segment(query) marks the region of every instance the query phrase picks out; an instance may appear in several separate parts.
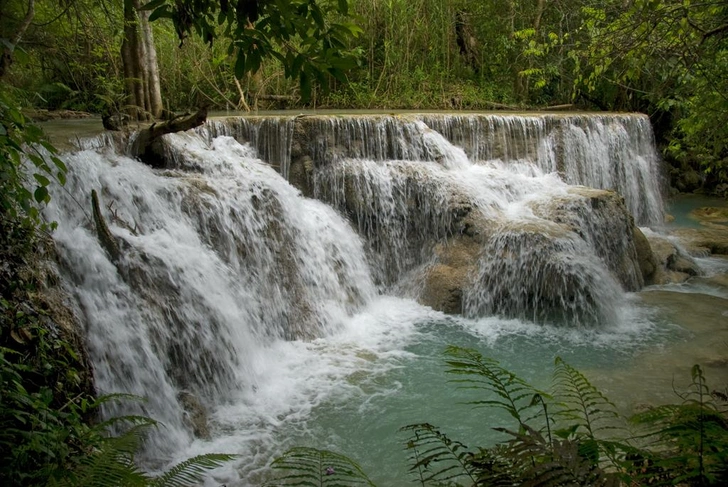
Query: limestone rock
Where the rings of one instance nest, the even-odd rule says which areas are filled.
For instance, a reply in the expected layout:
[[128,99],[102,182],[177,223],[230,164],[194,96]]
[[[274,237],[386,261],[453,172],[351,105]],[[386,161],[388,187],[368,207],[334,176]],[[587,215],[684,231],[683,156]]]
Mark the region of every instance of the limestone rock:
[[703,222],[720,223],[728,223],[728,207],[701,207],[691,211],[691,216]]
[[688,253],[667,237],[651,232],[646,232],[645,236],[648,241],[653,253],[656,264],[656,270],[650,283],[653,284],[661,284],[678,283],[683,282],[693,276],[697,276],[701,274],[700,267]]
[[[503,218],[488,219],[482,214],[464,206],[453,235],[434,247],[435,263],[425,269],[419,301],[439,311],[477,316],[493,313],[548,321],[565,319],[574,323],[590,323],[601,320],[609,321],[612,317],[609,311],[612,299],[607,281],[614,282],[615,277],[626,289],[639,289],[644,283],[643,275],[654,273],[656,265],[648,242],[634,226],[620,196],[610,191],[577,188],[565,197],[535,203],[532,209],[540,218],[514,221]],[[564,255],[577,251],[593,253],[591,247],[596,248],[606,267],[604,275],[596,278],[592,275],[593,269],[578,259],[563,259]],[[452,201],[454,213],[460,207]]]
[[203,439],[210,439],[210,434],[207,411],[200,401],[198,397],[188,391],[180,391],[177,396],[180,404],[184,411],[184,420],[187,426],[191,428],[195,437]]
[[728,207],[701,207],[691,212],[691,216],[698,220],[703,227],[697,228],[681,228],[674,231],[673,234],[679,237],[691,254],[698,255],[707,253],[724,255],[728,255]]
[[569,189],[569,197],[555,198],[535,208],[534,212],[544,218],[564,226],[590,243],[617,279],[627,291],[638,291],[644,284],[644,275],[639,264],[634,239],[634,223],[626,208],[623,198],[617,192],[576,186]]
[[435,246],[435,253],[437,257],[437,263],[427,269],[424,279],[424,287],[419,299],[420,303],[442,312],[450,314],[463,314],[463,291],[471,284],[472,278],[477,269],[478,258],[482,247],[470,236],[463,236]]
[[638,227],[634,226],[633,229],[633,238],[639,267],[646,285],[654,284],[655,276],[658,264],[651,247],[649,241],[642,231]]

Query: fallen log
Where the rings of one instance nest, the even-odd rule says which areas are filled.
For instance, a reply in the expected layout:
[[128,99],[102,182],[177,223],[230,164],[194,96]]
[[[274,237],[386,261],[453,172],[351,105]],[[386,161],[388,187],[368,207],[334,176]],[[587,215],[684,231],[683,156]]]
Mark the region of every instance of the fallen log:
[[573,104],[560,104],[558,105],[553,105],[545,107],[540,109],[542,111],[549,111],[566,110],[570,110],[575,109],[575,105]]
[[264,94],[260,94],[255,96],[256,100],[271,101],[292,101],[296,100],[296,97],[289,95],[276,95]]
[[179,116],[167,121],[159,123],[155,123],[139,132],[133,144],[132,152],[134,156],[139,158],[143,162],[153,167],[157,168],[164,167],[165,163],[163,148],[159,142],[161,135],[189,130],[204,124],[207,118],[207,107],[202,107],[196,113],[189,115]]

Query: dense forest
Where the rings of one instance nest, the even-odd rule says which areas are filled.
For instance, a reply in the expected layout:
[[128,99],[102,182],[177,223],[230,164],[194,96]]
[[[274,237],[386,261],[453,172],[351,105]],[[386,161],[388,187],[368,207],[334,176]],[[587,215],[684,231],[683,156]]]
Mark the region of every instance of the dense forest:
[[[3,40],[2,84],[26,107],[107,113],[136,107],[153,116],[192,109],[202,104],[223,110],[308,107],[348,109],[542,109],[547,108],[631,111],[649,113],[665,157],[675,167],[673,184],[687,192],[703,186],[722,195],[726,190],[727,173],[728,104],[726,42],[728,31],[728,4],[721,0],[700,2],[635,0],[578,1],[502,0],[491,2],[417,0],[306,1],[175,2],[127,0],[1,0],[0,36]],[[138,91],[140,84],[158,85],[154,95],[145,99]],[[142,21],[138,43],[130,38],[141,7]]]

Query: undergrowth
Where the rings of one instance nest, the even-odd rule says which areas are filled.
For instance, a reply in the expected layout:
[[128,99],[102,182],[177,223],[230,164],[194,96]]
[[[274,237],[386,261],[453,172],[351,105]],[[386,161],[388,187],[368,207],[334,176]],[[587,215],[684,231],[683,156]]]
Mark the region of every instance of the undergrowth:
[[[540,391],[492,359],[484,357],[475,350],[451,346],[445,350],[446,371],[456,386],[471,391],[474,397],[466,403],[472,406],[501,409],[510,415],[513,423],[488,426],[506,435],[506,439],[492,446],[469,447],[429,423],[407,425],[399,430],[407,435],[404,446],[409,455],[409,470],[416,484],[438,486],[662,486],[673,485],[706,487],[728,485],[728,396],[708,388],[702,369],[694,365],[689,391],[678,395],[678,404],[654,407],[628,418],[622,416],[611,401],[589,381],[586,376],[560,358],[555,360],[551,391]],[[374,485],[355,462],[339,454],[312,448],[293,448],[272,463],[275,478],[268,485]]]
[[175,487],[199,485],[205,473],[231,459],[231,455],[211,454],[191,458],[171,468],[161,475],[152,476],[139,469],[134,458],[149,431],[159,425],[148,417],[127,416],[100,421],[99,408],[107,402],[133,399],[126,395],[109,395],[97,397],[93,388],[90,370],[72,313],[58,296],[59,278],[52,269],[53,244],[47,232],[55,226],[42,220],[41,210],[50,199],[48,188],[52,178],[64,184],[66,167],[56,155],[56,149],[45,140],[40,129],[26,120],[14,99],[2,90],[0,94],[0,485],[7,487],[49,486],[68,487],[164,486]]

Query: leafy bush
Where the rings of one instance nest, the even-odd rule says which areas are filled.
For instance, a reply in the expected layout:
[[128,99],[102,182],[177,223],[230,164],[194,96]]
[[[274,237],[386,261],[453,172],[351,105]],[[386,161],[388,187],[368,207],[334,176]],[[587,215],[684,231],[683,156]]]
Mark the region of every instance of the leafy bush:
[[[606,396],[593,386],[583,374],[558,357],[555,362],[552,393],[539,391],[515,374],[474,350],[449,346],[445,353],[448,373],[455,377],[452,381],[462,388],[473,390],[480,396],[467,403],[479,407],[494,407],[506,411],[515,420],[514,429],[502,426],[493,428],[507,435],[507,440],[490,447],[470,448],[427,423],[408,425],[400,430],[409,434],[406,442],[411,472],[419,485],[546,486],[579,486],[660,485],[719,486],[728,483],[728,420],[724,406],[727,395],[710,391],[699,366],[693,367],[690,393],[679,395],[682,403],[652,408],[631,418],[631,423],[641,428],[637,436],[630,433],[626,422]],[[331,485],[322,482],[322,458],[335,458],[344,465],[352,461],[332,452],[297,448],[272,463],[274,470],[285,464],[285,485]],[[354,485],[364,473],[356,466],[355,477],[343,479],[335,485]]]
[[26,223],[40,224],[39,205],[46,204],[50,199],[48,188],[51,179],[57,179],[61,184],[65,184],[66,166],[56,155],[56,149],[44,139],[41,129],[35,125],[27,122],[15,100],[4,90],[0,92],[0,212],[3,218],[15,221],[30,220]]

